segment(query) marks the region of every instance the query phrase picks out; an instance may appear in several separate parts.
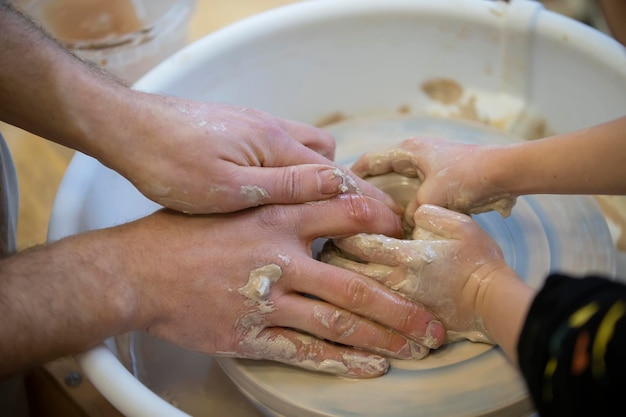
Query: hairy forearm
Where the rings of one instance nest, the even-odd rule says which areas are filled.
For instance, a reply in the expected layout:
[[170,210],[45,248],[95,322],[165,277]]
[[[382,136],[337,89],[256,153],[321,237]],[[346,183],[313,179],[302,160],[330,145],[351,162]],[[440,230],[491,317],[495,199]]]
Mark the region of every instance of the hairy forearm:
[[124,118],[113,119],[119,115],[125,115],[129,112],[120,106],[122,98],[131,91],[103,70],[80,60],[54,40],[27,17],[14,9],[4,1],[0,0],[0,26],[4,34],[0,38],[0,118],[7,122],[58,143],[97,157],[110,124],[110,120],[117,120],[113,125],[118,129],[124,129]]
[[515,195],[538,194],[604,194],[617,195],[626,194],[626,116],[606,123],[577,131],[558,135],[535,141],[525,142],[502,148],[494,148],[484,155],[485,161],[481,165],[487,167],[487,176],[499,187]]
[[32,249],[0,261],[0,317],[0,376],[4,375],[60,357],[84,351],[110,336],[136,328],[136,306],[135,291],[123,279],[126,267],[122,253],[130,250],[114,243],[109,239],[103,239],[101,235],[110,231],[99,232],[68,238],[47,246]]

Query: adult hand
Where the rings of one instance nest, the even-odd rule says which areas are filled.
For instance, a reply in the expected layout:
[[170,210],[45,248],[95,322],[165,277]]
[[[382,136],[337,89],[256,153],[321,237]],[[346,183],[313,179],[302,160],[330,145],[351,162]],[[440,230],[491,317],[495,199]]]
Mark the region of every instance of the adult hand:
[[289,204],[325,199],[347,192],[362,193],[386,202],[397,210],[390,198],[344,169],[340,169],[333,163],[335,141],[327,132],[311,126],[278,118],[254,109],[145,93],[128,88],[104,72],[77,59],[6,2],[0,2],[0,25],[3,29],[0,46],[4,59],[0,61],[0,77],[4,91],[0,96],[0,116],[2,120],[60,144],[90,155],[126,177],[147,197],[166,207],[190,213],[210,213],[229,212],[260,205],[276,203]]
[[337,240],[325,247],[322,257],[326,262],[370,277],[392,289],[423,304],[440,318],[448,331],[448,342],[466,338],[473,341],[494,343],[483,323],[484,301],[494,276],[516,276],[505,262],[500,248],[479,225],[468,216],[431,205],[421,205],[414,214],[415,228],[412,240],[402,240],[375,234],[361,234]]
[[[360,193],[379,199],[398,211],[397,207],[388,196],[347,170],[337,167],[333,161],[335,148],[334,138],[328,133],[312,126],[272,116],[256,109],[133,92],[142,96],[137,98],[137,110],[133,112],[133,123],[124,135],[132,135],[124,141],[124,147],[105,148],[95,153],[102,161],[124,175],[147,197],[166,207],[189,213],[223,213],[271,203],[289,204],[326,199],[341,193]],[[111,134],[119,134],[120,128]]]
[[516,201],[516,197],[497,187],[486,173],[486,168],[499,162],[480,157],[491,147],[465,144],[429,138],[412,138],[401,142],[397,147],[377,152],[368,153],[360,157],[352,167],[353,172],[362,177],[373,176],[393,172],[410,177],[419,177],[421,185],[415,197],[406,207],[405,218],[409,224],[413,225],[413,213],[422,204],[434,204],[460,212],[475,214],[491,210],[495,210],[505,217],[509,215]]
[[401,231],[400,219],[381,203],[365,196],[342,195],[322,202],[299,205],[270,205],[229,214],[202,216],[190,216],[170,211],[162,211],[109,232],[118,235],[119,247],[125,248],[129,278],[142,277],[133,283],[143,318],[140,326],[152,334],[191,349],[226,356],[273,360],[320,371],[359,377],[382,375],[389,368],[385,357],[404,358],[421,357],[444,341],[445,330],[432,314],[422,306],[361,275],[317,261],[311,257],[313,240],[323,236],[344,237],[363,230],[397,236]]

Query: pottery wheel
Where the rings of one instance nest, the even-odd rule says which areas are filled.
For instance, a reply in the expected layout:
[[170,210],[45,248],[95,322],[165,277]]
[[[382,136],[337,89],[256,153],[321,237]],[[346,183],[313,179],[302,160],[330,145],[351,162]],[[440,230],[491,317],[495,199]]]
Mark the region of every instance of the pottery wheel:
[[[498,347],[465,341],[444,346],[420,361],[393,361],[390,371],[383,377],[365,380],[355,380],[307,371],[271,362],[219,358],[218,362],[243,393],[269,416],[396,416],[523,416],[533,412],[523,381]],[[509,218],[503,219],[498,213],[485,213],[473,217],[501,245],[507,261],[525,281],[534,286],[539,286],[550,271],[561,271],[579,274],[592,271],[615,275],[615,254],[610,234],[602,213],[592,196],[543,196],[520,197]],[[481,144],[505,144],[521,140],[493,128],[472,122],[414,116],[403,117],[352,119],[332,125],[327,128],[337,139],[337,162],[347,167],[364,152],[387,148],[408,137],[420,135]]]
[[[218,358],[189,351],[139,332],[106,342],[132,374],[155,393],[195,417],[206,415],[259,415],[293,417],[323,416],[328,417],[435,416],[522,416],[532,411],[522,379],[498,348],[479,343],[459,342],[440,348],[421,361],[393,361],[390,372],[378,379],[356,380],[308,371],[272,362]],[[498,213],[483,213],[474,217],[502,247],[506,259],[530,285],[539,286],[549,271],[556,270],[580,274],[591,271],[615,274],[615,250],[606,222],[594,198],[577,196],[531,196],[519,198],[509,218],[503,220]],[[49,235],[54,239],[67,235],[129,221],[153,212],[158,206],[145,198],[123,177],[89,157],[79,154],[73,161],[62,185],[63,195],[58,201]],[[471,122],[413,116],[383,118],[352,119],[327,127],[337,138],[337,162],[347,167],[364,152],[387,148],[410,136],[425,135],[472,143],[511,143],[519,139],[489,127]],[[220,366],[244,394],[256,405],[256,409],[240,395],[221,370]]]

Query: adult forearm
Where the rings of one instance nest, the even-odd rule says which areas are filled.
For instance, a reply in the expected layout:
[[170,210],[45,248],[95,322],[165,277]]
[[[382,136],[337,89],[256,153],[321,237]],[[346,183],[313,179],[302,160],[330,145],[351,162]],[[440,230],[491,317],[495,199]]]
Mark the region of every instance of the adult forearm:
[[[107,119],[115,106],[116,95],[110,92],[118,90],[122,93],[127,89],[104,71],[77,58],[49,36],[27,17],[14,9],[5,1],[0,1],[0,26],[3,32],[0,42],[0,116],[4,121],[61,144],[90,154],[94,154],[94,143],[107,125]],[[115,125],[120,129],[119,122]]]
[[124,262],[120,252],[129,249],[105,244],[106,239],[94,238],[89,234],[64,240],[51,245],[30,250],[0,261],[0,342],[0,376],[4,375],[63,356],[84,351],[109,336],[130,330],[134,324],[136,305],[132,288],[123,281]]
[[501,148],[496,148],[487,154],[484,164],[491,173],[489,174],[499,188],[504,189],[514,195],[539,194],[608,194],[615,195],[626,194],[626,123],[626,116],[612,121],[577,131]]

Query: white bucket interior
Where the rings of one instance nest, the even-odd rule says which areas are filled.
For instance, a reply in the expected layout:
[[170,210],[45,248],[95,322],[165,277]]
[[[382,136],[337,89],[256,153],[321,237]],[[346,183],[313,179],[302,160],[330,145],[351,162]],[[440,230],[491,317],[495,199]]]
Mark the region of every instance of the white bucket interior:
[[[316,124],[328,119],[405,112],[445,116],[458,113],[465,106],[473,106],[475,116],[512,133],[527,137],[573,130],[626,115],[626,52],[617,42],[580,23],[548,11],[534,1],[518,0],[510,3],[475,0],[375,0],[318,0],[296,3],[242,21],[198,41],[165,61],[138,82],[136,89],[252,107],[283,117]],[[49,240],[133,219],[155,210],[156,205],[143,199],[127,182],[89,158],[78,153],[69,167],[56,199],[50,224]],[[187,416],[161,396],[155,394],[126,370],[112,350],[103,345],[78,357],[83,370],[103,395],[125,414],[135,416]],[[421,89],[425,81],[443,78],[453,80],[463,87],[463,98],[451,106],[435,101]],[[112,188],[119,197],[115,203],[106,198]],[[92,187],[97,183],[107,187]]]

